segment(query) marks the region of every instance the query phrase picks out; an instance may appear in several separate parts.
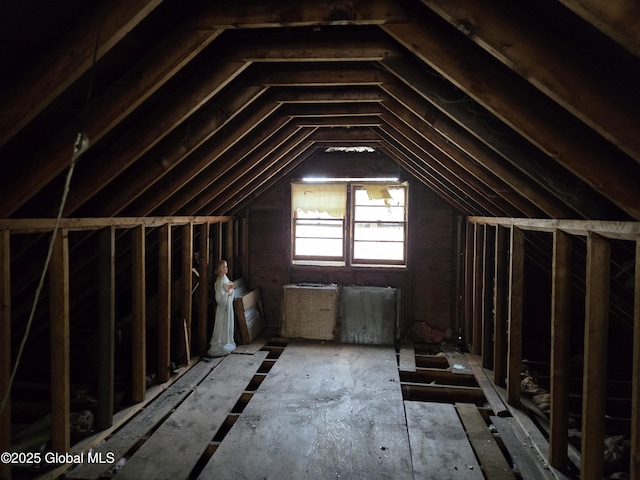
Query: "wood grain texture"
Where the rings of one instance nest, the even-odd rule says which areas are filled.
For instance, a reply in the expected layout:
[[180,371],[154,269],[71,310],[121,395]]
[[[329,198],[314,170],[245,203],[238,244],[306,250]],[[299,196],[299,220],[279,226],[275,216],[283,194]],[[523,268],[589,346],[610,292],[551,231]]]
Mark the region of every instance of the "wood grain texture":
[[414,474],[415,478],[446,480],[451,479],[480,480],[484,477],[453,405],[441,403],[419,402],[405,401],[405,406]]
[[[315,479],[338,478],[362,479],[371,478],[408,479],[413,477],[410,461],[410,453],[394,348],[387,347],[295,342],[289,344],[198,478],[232,479],[249,478],[296,478]],[[238,455],[238,451],[251,452],[251,455]]]
[[515,479],[515,475],[506,460],[483,418],[475,405],[470,404],[456,403],[456,409],[468,434],[469,440],[482,466],[484,472],[487,478],[493,480],[500,480]]
[[254,355],[229,355],[203,380],[191,394],[151,436],[117,474],[120,479],[132,478],[137,480],[142,478],[169,479],[186,478],[194,467],[240,397],[267,354],[267,352],[258,352]]
[[208,362],[199,362],[172,384],[156,399],[105,441],[94,448],[94,452],[105,457],[109,452],[114,454],[114,463],[90,463],[86,462],[77,466],[65,474],[65,478],[72,479],[98,479],[118,461],[142,438],[155,428],[157,424],[182,402],[197,386],[224,358],[220,357]]

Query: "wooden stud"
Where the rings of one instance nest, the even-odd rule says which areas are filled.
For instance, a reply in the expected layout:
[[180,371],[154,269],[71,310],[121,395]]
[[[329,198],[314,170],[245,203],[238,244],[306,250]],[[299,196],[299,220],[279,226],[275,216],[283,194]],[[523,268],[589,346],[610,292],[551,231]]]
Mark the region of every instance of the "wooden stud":
[[132,246],[131,250],[132,274],[132,390],[132,402],[143,402],[146,395],[146,262],[145,227],[141,225],[132,230]]
[[508,279],[509,275],[508,254],[508,239],[507,234],[510,232],[505,227],[497,226],[496,237],[496,247],[494,285],[494,374],[493,380],[496,385],[504,388],[506,384],[507,333],[508,301]]
[[170,374],[170,340],[171,316],[171,225],[165,225],[159,228],[159,253],[158,276],[159,283],[158,300],[158,342],[157,346],[158,350],[157,354],[158,362],[157,369],[158,381],[161,383],[168,381]]
[[198,302],[199,300],[197,332],[196,342],[195,343],[198,354],[202,355],[206,352],[208,343],[208,316],[209,290],[208,292],[209,278],[210,248],[210,227],[209,223],[205,223],[199,226],[199,239],[200,243],[199,252],[199,264],[198,269],[200,280]]
[[524,231],[516,227],[511,228],[511,244],[508,313],[507,388],[507,402],[512,405],[520,404],[521,371],[523,316],[524,266],[525,250],[524,246],[525,238]]
[[607,353],[609,310],[610,260],[610,246],[607,240],[597,234],[589,233],[587,239],[586,295],[584,353],[581,460],[581,479],[586,480],[599,480],[603,478],[604,460],[603,456],[605,427],[605,414],[607,375]]
[[565,469],[568,464],[568,426],[569,412],[568,408],[569,394],[569,358],[571,327],[571,271],[572,241],[569,235],[557,229],[554,233],[553,245],[551,317],[551,402],[549,450],[549,460],[552,466],[559,469]]
[[234,222],[228,222],[222,225],[224,233],[223,242],[224,240],[224,251],[225,259],[227,262],[229,271],[228,275],[230,279],[233,279],[235,274],[235,268],[234,245],[234,237],[233,233],[234,229]]
[[[12,366],[11,357],[11,297],[10,274],[10,231],[4,228],[0,233],[0,402],[4,401],[7,395],[4,405],[0,404],[0,452],[6,452],[10,450],[11,444],[11,408],[10,387]],[[11,467],[9,463],[0,462],[0,479],[7,480],[11,478]]]
[[493,369],[493,353],[494,345],[493,332],[494,328],[493,321],[493,315],[494,307],[493,302],[494,294],[493,290],[494,284],[494,276],[495,270],[493,266],[495,262],[495,228],[490,226],[485,226],[484,231],[483,270],[482,295],[483,295],[482,306],[482,366],[489,369]]
[[630,478],[638,478],[640,475],[640,236],[636,241],[635,276],[634,307],[634,321],[633,356],[632,361],[633,367],[632,388],[631,453]]
[[214,272],[214,279],[215,277],[215,269],[217,266],[217,262],[223,259],[223,231],[224,223],[220,222],[215,224],[214,231],[214,236],[215,240],[211,246],[211,250],[213,254],[214,261],[212,265]]
[[482,273],[483,259],[484,225],[475,225],[475,237],[473,258],[474,260],[473,291],[473,320],[472,343],[472,353],[476,355],[481,354],[482,346],[482,293],[483,271]]
[[70,334],[69,317],[70,313],[69,302],[69,258],[68,231],[64,229],[59,229],[53,243],[53,249],[49,266],[49,282],[50,322],[51,326],[50,337],[51,350],[50,355],[51,385],[51,450],[55,452],[64,453],[69,451],[70,445]]
[[98,383],[98,405],[96,415],[96,428],[100,431],[110,427],[113,422],[114,381],[115,321],[115,230],[112,226],[99,231],[99,313],[98,324],[99,360]]
[[473,271],[474,259],[473,255],[474,249],[474,238],[475,226],[467,221],[466,228],[465,261],[464,313],[464,322],[463,337],[465,346],[471,351],[470,342],[472,334],[473,320]]
[[192,335],[192,300],[193,278],[193,223],[188,223],[182,227],[182,274],[181,305],[185,328],[185,348],[186,364],[189,364],[191,355]]

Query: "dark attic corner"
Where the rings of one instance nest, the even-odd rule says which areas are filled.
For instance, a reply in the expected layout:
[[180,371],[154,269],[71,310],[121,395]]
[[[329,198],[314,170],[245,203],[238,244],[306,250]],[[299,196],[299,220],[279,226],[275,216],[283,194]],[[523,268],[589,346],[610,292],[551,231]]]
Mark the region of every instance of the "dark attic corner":
[[640,99],[640,6],[623,0],[545,0],[505,5],[491,0],[256,1],[152,0],[98,2],[25,0],[5,3],[0,20],[0,294],[0,479],[282,478],[633,479],[640,478]]

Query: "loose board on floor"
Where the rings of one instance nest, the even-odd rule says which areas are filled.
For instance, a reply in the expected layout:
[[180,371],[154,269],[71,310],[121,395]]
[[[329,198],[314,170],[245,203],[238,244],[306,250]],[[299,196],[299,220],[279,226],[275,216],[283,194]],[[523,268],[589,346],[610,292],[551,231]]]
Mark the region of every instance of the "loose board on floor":
[[191,367],[188,371],[172,384],[157,398],[143,409],[133,418],[114,434],[95,448],[94,453],[100,455],[105,459],[113,455],[113,462],[87,462],[78,465],[71,471],[66,473],[65,478],[82,480],[97,479],[110,469],[143,437],[155,428],[157,424],[189,395],[197,386],[218,364],[222,359],[218,358],[208,362],[200,362]]
[[199,479],[228,479],[251,478],[272,479],[293,478],[316,479],[337,478],[362,479],[380,478],[399,479],[413,479],[408,438],[394,347],[308,342],[292,342],[286,348],[201,473]]
[[261,351],[253,355],[229,355],[202,381],[194,391],[164,422],[135,453],[117,474],[117,479],[172,479],[187,478],[233,407],[237,402],[268,353]]
[[405,406],[415,479],[461,480],[484,480],[483,475],[459,418],[453,405],[444,403],[404,401]]

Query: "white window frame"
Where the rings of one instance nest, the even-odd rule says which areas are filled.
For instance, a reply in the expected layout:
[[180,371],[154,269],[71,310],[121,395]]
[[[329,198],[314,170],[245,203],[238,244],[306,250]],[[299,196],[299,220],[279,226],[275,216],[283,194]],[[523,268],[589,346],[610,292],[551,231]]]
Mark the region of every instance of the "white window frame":
[[[291,261],[293,265],[340,266],[405,268],[407,264],[408,218],[408,182],[380,182],[375,179],[368,179],[364,181],[357,181],[347,180],[338,182],[334,181],[320,182],[306,182],[296,181],[291,185],[309,185],[309,190],[313,189],[313,185],[332,184],[340,184],[346,187],[346,201],[344,218],[332,217],[325,212],[307,212],[304,218],[297,218],[292,202],[291,223]],[[298,228],[314,220],[320,223],[342,222],[342,256],[329,256],[302,254],[296,254],[296,240],[305,236],[298,236]],[[389,243],[398,243],[400,247],[395,259],[383,258],[356,258],[356,243],[360,243],[362,247],[369,241],[373,245],[387,240],[378,238],[364,238],[356,239],[356,227],[365,224],[372,228],[384,228],[387,235],[391,234],[395,236]],[[388,207],[391,220],[387,219],[382,215],[375,219],[363,220],[356,220],[356,190],[366,190],[370,199],[377,204],[364,207],[374,212],[376,208]],[[397,199],[389,197],[389,192],[384,189],[403,190],[404,194],[400,207],[396,205]]]

